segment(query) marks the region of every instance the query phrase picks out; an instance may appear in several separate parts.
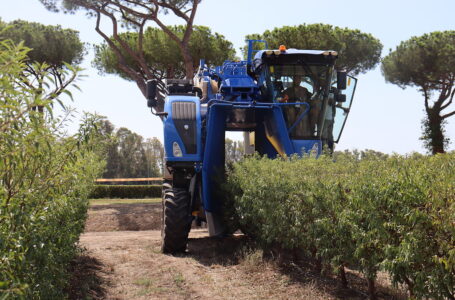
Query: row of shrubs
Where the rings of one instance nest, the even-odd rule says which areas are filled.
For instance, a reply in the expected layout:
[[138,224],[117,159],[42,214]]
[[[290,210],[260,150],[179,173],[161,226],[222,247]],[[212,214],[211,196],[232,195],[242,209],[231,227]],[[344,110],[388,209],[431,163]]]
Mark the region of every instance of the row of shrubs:
[[[61,128],[65,128],[65,116],[60,117],[52,114],[52,100],[57,95],[51,95],[50,99],[45,99],[42,90],[36,89],[27,83],[26,70],[27,49],[21,45],[17,46],[8,41],[0,41],[0,172],[0,299],[65,299],[69,280],[68,266],[78,252],[77,243],[84,226],[88,204],[88,197],[94,182],[104,167],[101,157],[103,143],[97,131],[98,118],[94,116],[86,116],[77,133],[71,136],[66,135]],[[47,66],[34,66],[43,86],[51,79],[45,70]],[[69,72],[76,76],[77,71],[69,67],[63,73]],[[63,74],[62,78],[66,78],[71,74]],[[42,108],[42,112],[36,111],[36,107]]]
[[90,197],[95,199],[100,198],[157,198],[161,197],[162,189],[161,185],[96,185],[90,196]]
[[366,277],[371,298],[375,297],[375,280],[379,271],[387,272],[394,285],[402,284],[408,288],[411,298],[454,299],[455,295],[455,153],[432,156],[414,154],[406,156],[394,155],[389,156],[372,152],[358,153],[337,153],[334,157],[323,156],[318,159],[309,157],[302,159],[271,159],[256,157],[247,159],[235,165],[229,174],[227,186],[240,227],[254,238],[266,249],[278,248],[287,251],[291,250],[315,259],[339,274],[346,286],[345,267],[361,271]]

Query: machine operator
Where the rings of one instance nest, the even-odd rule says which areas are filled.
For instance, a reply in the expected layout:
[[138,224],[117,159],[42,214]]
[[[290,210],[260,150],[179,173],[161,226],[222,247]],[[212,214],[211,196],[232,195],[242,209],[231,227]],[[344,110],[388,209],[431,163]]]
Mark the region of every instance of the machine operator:
[[[287,103],[290,102],[304,102],[309,103],[312,95],[306,88],[301,86],[302,80],[302,76],[296,74],[293,78],[292,86],[284,90],[282,94],[283,96],[281,102]],[[312,136],[313,133],[310,124],[310,120],[308,112],[299,123],[295,127],[290,134],[295,138],[306,138]],[[299,117],[307,108],[305,105],[292,105],[288,106],[284,106],[283,109],[287,123],[288,128],[292,126],[296,122]]]

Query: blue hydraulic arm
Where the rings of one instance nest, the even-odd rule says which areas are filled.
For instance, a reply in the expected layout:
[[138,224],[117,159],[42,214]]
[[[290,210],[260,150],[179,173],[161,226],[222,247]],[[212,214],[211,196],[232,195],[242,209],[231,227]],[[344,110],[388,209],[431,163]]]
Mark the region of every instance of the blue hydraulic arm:
[[258,52],[262,50],[260,49],[254,49],[255,42],[256,43],[260,43],[264,44],[264,49],[268,49],[268,45],[267,41],[263,40],[247,40],[248,44],[247,60],[247,64],[250,65],[251,65],[253,55]]

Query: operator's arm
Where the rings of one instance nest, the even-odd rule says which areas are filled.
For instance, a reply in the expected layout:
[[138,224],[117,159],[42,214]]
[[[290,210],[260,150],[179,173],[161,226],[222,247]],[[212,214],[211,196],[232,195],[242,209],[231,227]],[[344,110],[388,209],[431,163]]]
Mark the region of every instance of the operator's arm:
[[290,99],[289,95],[291,91],[290,89],[292,88],[287,88],[287,89],[283,91],[282,96],[280,101],[279,99],[279,102],[284,103],[290,102],[289,101],[289,97]]
[[341,103],[339,103],[334,106],[341,109],[342,109],[345,114],[347,114],[349,112],[349,108],[346,108],[341,105]]

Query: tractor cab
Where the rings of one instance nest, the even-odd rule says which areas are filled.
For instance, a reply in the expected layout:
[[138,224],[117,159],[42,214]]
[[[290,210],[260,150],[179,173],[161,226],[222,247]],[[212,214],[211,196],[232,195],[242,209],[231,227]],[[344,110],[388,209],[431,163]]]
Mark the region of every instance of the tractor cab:
[[273,103],[281,107],[286,129],[292,142],[294,154],[317,148],[319,153],[324,144],[333,150],[333,144],[338,141],[347,116],[349,111],[356,82],[356,78],[348,77],[344,71],[335,71],[334,67],[338,54],[334,51],[305,50],[287,49],[282,45],[279,50],[259,50],[252,61],[252,69],[256,77],[261,96],[260,102]]

